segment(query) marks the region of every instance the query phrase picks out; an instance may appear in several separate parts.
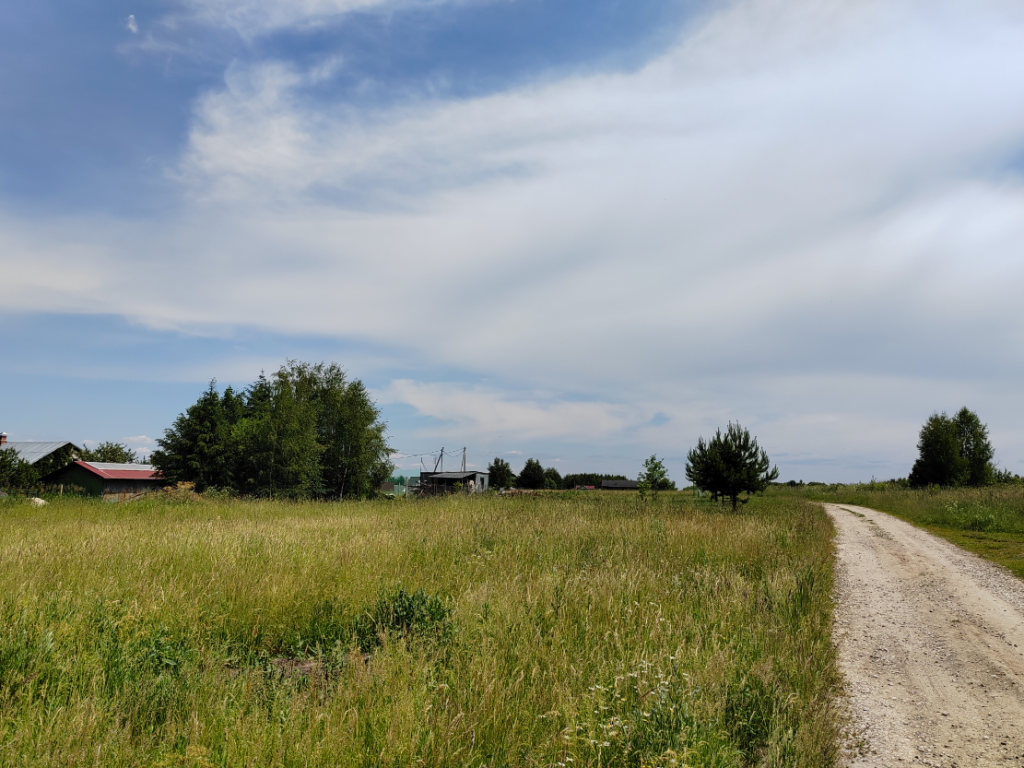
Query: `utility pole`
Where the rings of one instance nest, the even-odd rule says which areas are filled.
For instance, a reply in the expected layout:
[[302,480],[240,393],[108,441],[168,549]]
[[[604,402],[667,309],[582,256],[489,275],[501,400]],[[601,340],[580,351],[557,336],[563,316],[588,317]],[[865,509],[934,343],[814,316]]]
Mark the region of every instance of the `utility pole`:
[[464,447],[462,452],[462,456],[461,471],[466,473],[466,447]]

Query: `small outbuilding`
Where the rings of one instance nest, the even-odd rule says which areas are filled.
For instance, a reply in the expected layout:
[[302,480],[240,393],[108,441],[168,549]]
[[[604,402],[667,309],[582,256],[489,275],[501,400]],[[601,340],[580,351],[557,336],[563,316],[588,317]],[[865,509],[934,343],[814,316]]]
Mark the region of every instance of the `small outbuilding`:
[[162,479],[152,465],[144,464],[112,463],[75,461],[74,463],[46,475],[42,480],[45,485],[77,486],[83,488],[88,494],[101,497],[106,501],[126,501],[160,488],[163,484]]
[[636,490],[639,485],[639,481],[625,480],[603,480],[601,486],[601,490]]
[[489,473],[476,471],[459,471],[455,472],[420,472],[417,493],[430,495],[442,493],[451,493],[456,491],[456,486],[464,492],[474,493],[486,491],[489,486]]

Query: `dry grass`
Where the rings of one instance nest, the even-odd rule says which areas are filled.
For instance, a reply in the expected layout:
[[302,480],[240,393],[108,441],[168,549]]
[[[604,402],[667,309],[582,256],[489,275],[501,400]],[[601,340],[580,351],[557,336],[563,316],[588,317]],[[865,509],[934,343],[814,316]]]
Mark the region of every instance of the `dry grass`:
[[838,682],[830,633],[832,529],[819,507],[799,500],[757,499],[739,516],[672,494],[640,507],[632,495],[568,494],[534,498],[463,497],[420,501],[328,504],[230,501],[146,501],[117,506],[64,498],[41,510],[13,500],[0,505],[0,765],[123,766],[556,765],[829,766],[835,761],[839,724],[833,700]]

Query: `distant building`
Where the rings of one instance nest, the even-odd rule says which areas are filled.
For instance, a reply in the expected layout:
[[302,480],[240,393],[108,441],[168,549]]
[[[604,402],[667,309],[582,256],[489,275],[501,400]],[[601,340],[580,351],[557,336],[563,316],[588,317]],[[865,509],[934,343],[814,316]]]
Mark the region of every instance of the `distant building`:
[[420,472],[419,483],[416,487],[418,493],[430,495],[441,493],[450,493],[456,490],[456,484],[460,484],[461,490],[465,492],[477,493],[485,491],[489,488],[489,473],[476,471],[436,472],[425,472]]
[[42,478],[42,482],[47,485],[77,486],[83,488],[89,495],[102,496],[105,501],[126,501],[163,486],[162,479],[152,465],[76,461],[71,464],[55,471]]
[[69,441],[22,441],[8,442],[7,435],[4,431],[0,436],[0,450],[10,450],[15,452],[19,458],[34,466],[42,474],[46,474],[66,465],[80,457],[83,450]]
[[606,490],[635,490],[638,488],[639,482],[630,480],[602,480],[601,489]]

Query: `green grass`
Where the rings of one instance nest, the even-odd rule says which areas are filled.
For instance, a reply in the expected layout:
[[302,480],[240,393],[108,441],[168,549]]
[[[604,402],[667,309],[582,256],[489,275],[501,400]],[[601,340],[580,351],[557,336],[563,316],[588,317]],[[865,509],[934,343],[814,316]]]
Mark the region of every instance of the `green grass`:
[[[938,535],[959,546],[1007,568],[1020,578],[1024,578],[1024,486],[1006,485],[977,488],[912,490],[883,483],[862,484],[864,485],[814,487],[803,490],[805,497],[836,503],[854,504],[887,512]],[[784,496],[791,490],[772,491]]]
[[640,508],[634,495],[568,493],[534,498],[467,498],[336,504],[156,499],[117,506],[65,498],[39,510],[12,499],[0,505],[0,766],[94,766],[830,766],[839,749],[838,677],[831,637],[832,529],[820,506],[796,499],[755,499],[738,515],[670,493]]

